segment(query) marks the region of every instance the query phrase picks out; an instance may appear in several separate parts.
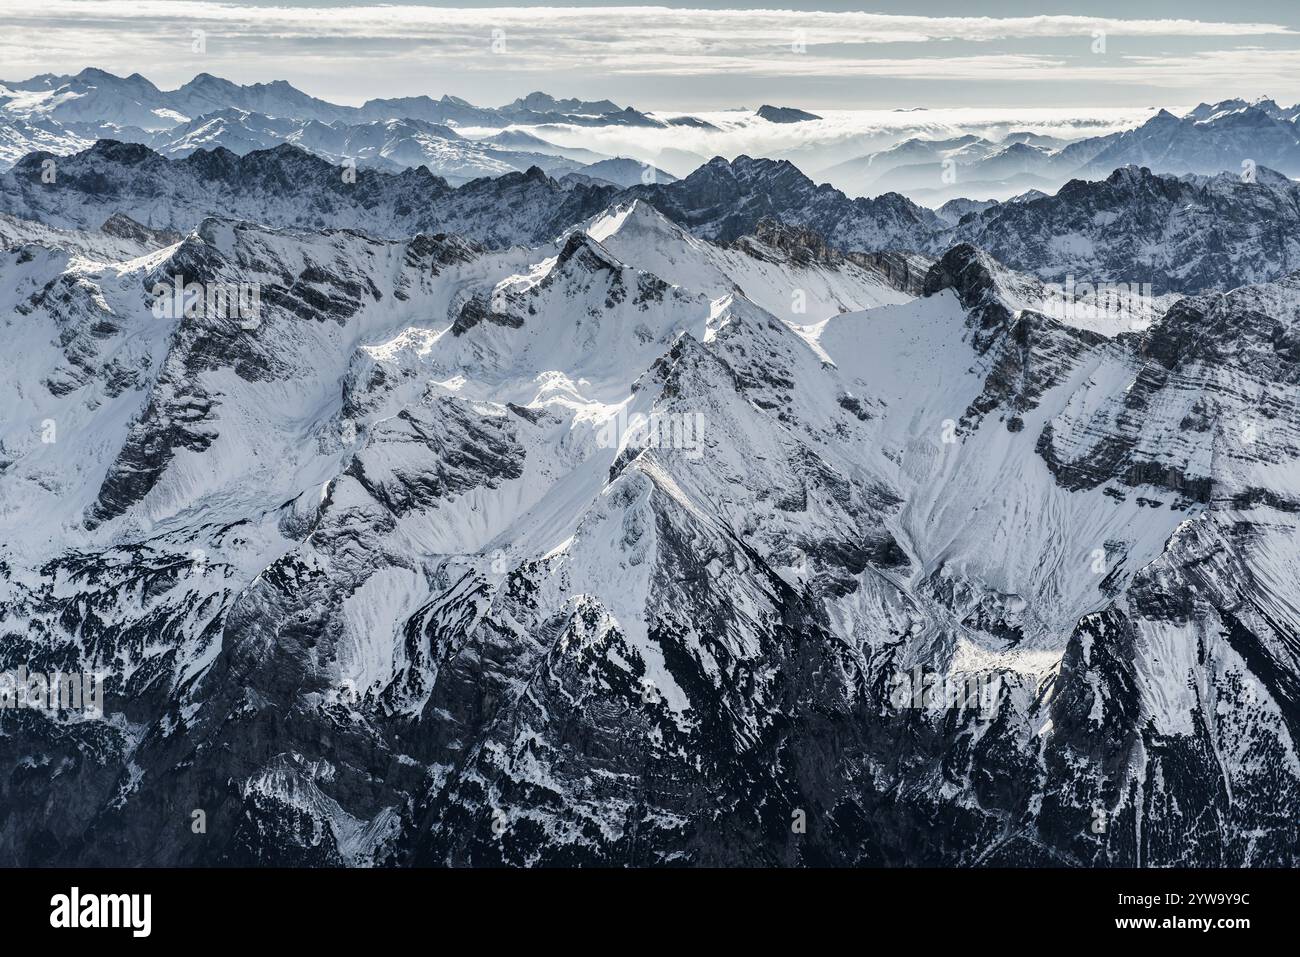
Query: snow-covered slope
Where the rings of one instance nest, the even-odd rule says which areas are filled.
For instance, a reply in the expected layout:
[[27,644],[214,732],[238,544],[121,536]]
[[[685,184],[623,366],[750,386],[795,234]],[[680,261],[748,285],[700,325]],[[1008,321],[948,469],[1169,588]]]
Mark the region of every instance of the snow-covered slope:
[[176,108],[179,104],[139,73],[123,78],[95,68],[88,68],[73,76],[42,75],[26,81],[0,81],[0,112],[6,118],[24,119],[30,122],[49,120],[61,123],[107,123],[152,130],[165,129],[188,118],[191,114]]
[[39,120],[31,122],[15,119],[0,119],[0,172],[7,170],[25,155],[37,151],[56,154],[68,154],[81,151],[92,145],[93,140],[77,134],[55,122],[48,120]]
[[768,228],[729,247],[698,239],[666,218],[645,201],[640,199],[614,205],[580,227],[622,261],[653,273],[677,285],[707,293],[712,299],[738,293],[773,314],[801,327],[841,312],[856,311],[910,298],[903,283],[893,282],[878,270],[819,249],[784,243],[776,228]]
[[31,245],[72,253],[96,262],[107,263],[136,258],[178,242],[180,237],[175,234],[149,229],[121,214],[113,216],[94,231],[67,230],[47,226],[41,223],[0,214],[0,248],[11,249]]

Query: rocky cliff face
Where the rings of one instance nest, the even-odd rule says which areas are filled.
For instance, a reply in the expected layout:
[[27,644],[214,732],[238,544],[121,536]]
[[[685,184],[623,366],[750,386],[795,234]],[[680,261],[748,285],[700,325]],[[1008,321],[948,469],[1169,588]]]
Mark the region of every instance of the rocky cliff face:
[[1155,175],[1145,168],[1127,167],[1115,170],[1102,181],[1074,180],[1054,195],[1027,202],[1002,204],[964,220],[938,241],[966,240],[988,251],[1005,264],[1060,283],[1068,276],[1087,282],[1151,283],[1155,292],[1193,293],[1279,279],[1300,268],[1300,250],[1296,238],[1296,184],[1264,167],[1254,171],[1250,182],[1233,173],[1211,177]]

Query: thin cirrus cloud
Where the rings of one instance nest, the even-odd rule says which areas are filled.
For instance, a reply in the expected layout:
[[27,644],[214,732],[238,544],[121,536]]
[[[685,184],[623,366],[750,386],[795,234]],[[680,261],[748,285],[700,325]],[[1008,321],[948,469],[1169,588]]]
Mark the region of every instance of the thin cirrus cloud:
[[481,43],[497,29],[526,38],[570,39],[578,43],[595,30],[617,34],[647,48],[680,40],[711,47],[767,48],[789,44],[793,35],[810,44],[846,43],[867,44],[961,40],[977,42],[1009,39],[1087,36],[1098,30],[1117,37],[1241,37],[1293,34],[1291,27],[1274,23],[1202,21],[1191,19],[1128,19],[1058,15],[1019,17],[942,17],[844,12],[737,9],[686,9],[663,7],[539,7],[449,8],[413,5],[293,6],[270,6],[179,0],[46,0],[37,6],[6,1],[0,5],[13,26],[97,25],[100,29],[140,30],[141,24],[213,27],[264,32],[271,39],[283,41],[341,36],[447,40],[459,36]]
[[[163,82],[182,81],[197,70],[184,54],[196,29],[208,37],[206,69],[217,68],[242,81],[261,79],[271,63],[287,79],[329,79],[334,89],[356,90],[357,96],[394,94],[402,71],[430,68],[506,86],[510,74],[549,75],[570,89],[594,83],[592,76],[712,78],[755,77],[825,80],[858,77],[999,83],[1051,81],[1190,88],[1212,76],[1273,86],[1285,83],[1296,52],[1286,48],[1297,32],[1278,23],[1073,16],[961,17],[750,9],[679,9],[664,7],[559,7],[445,8],[415,5],[292,6],[174,0],[44,0],[39,5],[0,0],[0,15],[8,26],[0,42],[0,61],[28,72],[63,71],[75,63],[129,72],[151,63],[148,73]],[[1090,55],[1090,45],[1099,37],[1130,41],[1105,59]],[[1281,45],[1264,56],[1243,43]],[[376,76],[375,58],[391,68]]]

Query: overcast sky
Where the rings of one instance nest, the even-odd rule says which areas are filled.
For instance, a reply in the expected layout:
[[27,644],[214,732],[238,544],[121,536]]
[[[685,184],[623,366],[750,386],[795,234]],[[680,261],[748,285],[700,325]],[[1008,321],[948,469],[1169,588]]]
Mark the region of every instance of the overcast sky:
[[[203,71],[244,82],[286,79],[314,95],[349,104],[377,96],[450,93],[480,104],[498,105],[537,88],[559,96],[609,99],[647,109],[707,110],[775,103],[812,109],[971,106],[1190,106],[1202,100],[1269,95],[1288,104],[1300,100],[1300,4],[1293,0],[1245,3],[1091,0],[1087,3],[889,0],[873,3],[806,0],[653,6],[572,0],[562,5],[524,0],[507,6],[475,0],[380,5],[346,0],[208,1],[175,0],[0,0],[0,79],[18,80],[42,72],[71,73],[92,65],[123,74],[139,72],[168,89]],[[195,52],[195,31],[201,31],[206,49]]]

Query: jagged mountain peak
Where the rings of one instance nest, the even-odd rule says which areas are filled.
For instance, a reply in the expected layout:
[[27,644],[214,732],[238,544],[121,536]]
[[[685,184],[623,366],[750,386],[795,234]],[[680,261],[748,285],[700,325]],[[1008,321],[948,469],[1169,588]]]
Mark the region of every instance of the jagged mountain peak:
[[607,100],[595,101],[585,101],[574,98],[558,99],[544,92],[536,91],[513,101],[509,106],[511,108],[541,113],[559,112],[564,113],[582,113],[603,114],[620,112],[622,108]]
[[[1164,179],[1156,175],[1147,167],[1130,164],[1116,168],[1105,180],[1107,184],[1123,188],[1148,187],[1154,184],[1164,184]],[[1084,184],[1088,181],[1076,180],[1071,183]]]
[[693,177],[706,178],[712,175],[721,174],[740,181],[744,181],[777,176],[788,176],[792,173],[811,185],[812,181],[787,160],[764,157],[754,157],[741,153],[730,159],[720,156],[716,156],[684,178],[683,182],[688,181]]
[[236,88],[238,85],[229,80],[204,71],[197,74],[179,88],[183,89],[227,89]]
[[1249,105],[1248,101],[1239,98],[1235,98],[1211,104],[1203,102],[1186,114],[1189,118],[1198,119],[1204,119],[1218,113],[1242,108]]
[[1042,308],[1041,286],[1031,278],[1008,269],[986,252],[969,243],[961,243],[947,250],[931,267],[925,278],[923,295],[932,296],[950,289],[969,313],[978,311],[986,324],[1010,322],[1021,310]]
[[1024,142],[1016,142],[1002,148],[993,156],[1012,157],[1039,157],[1049,155],[1052,150]]
[[180,234],[167,230],[155,230],[137,222],[125,213],[119,211],[114,213],[101,224],[100,231],[106,235],[132,240],[160,247],[174,244],[182,239]]
[[130,166],[162,159],[159,155],[142,144],[131,142],[125,142],[109,139],[99,139],[82,154],[77,155]]
[[74,79],[88,80],[97,79],[118,80],[123,79],[102,69],[94,67],[86,67],[74,76]]
[[602,242],[612,236],[641,239],[648,242],[674,242],[687,240],[684,230],[661,213],[650,203],[643,199],[635,198],[629,201],[614,204],[580,227],[588,234]]
[[621,269],[624,265],[610,254],[603,244],[585,231],[577,230],[569,233],[562,246],[556,260],[556,269],[571,271],[576,269],[585,271]]

